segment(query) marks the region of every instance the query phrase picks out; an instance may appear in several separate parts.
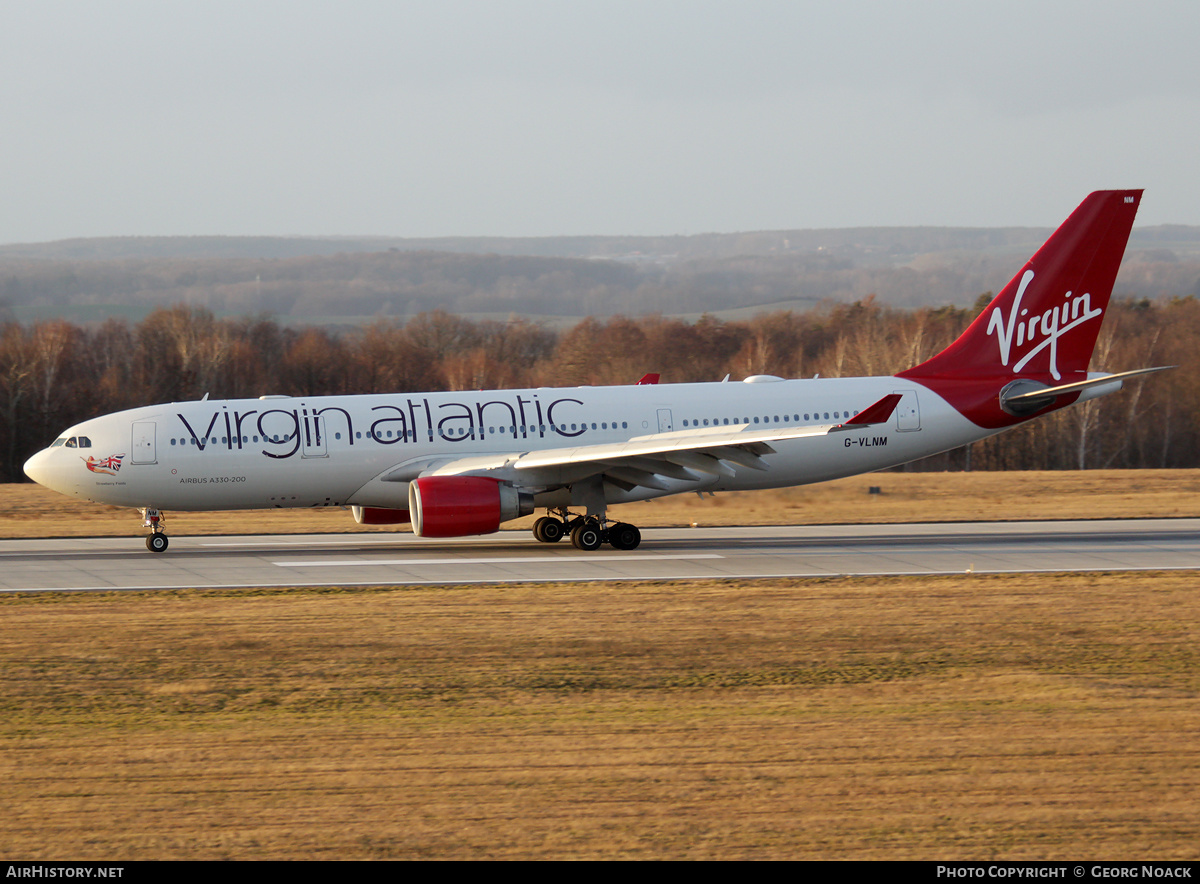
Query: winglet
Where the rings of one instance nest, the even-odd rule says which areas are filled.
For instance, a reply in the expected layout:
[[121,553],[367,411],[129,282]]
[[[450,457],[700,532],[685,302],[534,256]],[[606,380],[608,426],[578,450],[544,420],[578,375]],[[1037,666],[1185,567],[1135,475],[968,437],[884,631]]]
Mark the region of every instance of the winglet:
[[892,393],[885,396],[867,408],[848,420],[833,429],[852,429],[864,426],[884,423],[888,421],[902,398],[902,393]]
[[655,385],[659,383],[660,379],[660,373],[647,373],[638,380],[635,385]]

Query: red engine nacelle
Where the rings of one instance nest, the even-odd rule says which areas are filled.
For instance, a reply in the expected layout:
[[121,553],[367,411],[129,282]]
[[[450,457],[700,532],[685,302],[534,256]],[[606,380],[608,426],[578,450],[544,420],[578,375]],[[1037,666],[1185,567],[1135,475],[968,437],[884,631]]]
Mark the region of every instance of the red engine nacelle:
[[352,506],[352,513],[357,524],[374,525],[386,525],[407,524],[410,520],[408,511],[404,509]]
[[436,476],[419,478],[409,484],[409,510],[414,534],[426,537],[450,537],[491,533],[497,530],[502,522],[528,515],[534,511],[533,495],[516,489],[512,486],[494,479],[468,476]]

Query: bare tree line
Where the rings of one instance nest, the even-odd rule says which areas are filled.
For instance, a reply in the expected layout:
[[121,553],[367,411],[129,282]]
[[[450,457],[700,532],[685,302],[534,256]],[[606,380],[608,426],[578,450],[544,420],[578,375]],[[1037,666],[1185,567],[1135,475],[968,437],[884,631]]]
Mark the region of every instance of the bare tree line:
[[[22,481],[22,462],[69,425],[92,416],[146,404],[194,399],[255,397],[264,394],[317,395],[632,383],[646,372],[659,372],[664,383],[701,382],[768,373],[790,377],[887,375],[918,363],[951,342],[982,307],[897,310],[868,299],[803,313],[775,312],[744,321],[721,321],[707,315],[694,323],[660,316],[587,318],[561,334],[526,320],[473,321],[441,311],[422,314],[403,324],[382,320],[352,331],[287,326],[266,318],[217,319],[206,309],[179,307],[157,310],[135,326],[117,318],[86,328],[61,320],[0,326],[0,482]],[[972,446],[969,463],[972,469],[1052,469],[1197,466],[1197,369],[1200,302],[1191,297],[1166,301],[1114,301],[1109,309],[1092,367],[1113,370],[1177,363],[1178,370],[1131,384],[1121,393],[1064,411]],[[963,468],[968,454],[960,450],[926,460],[919,468]]]

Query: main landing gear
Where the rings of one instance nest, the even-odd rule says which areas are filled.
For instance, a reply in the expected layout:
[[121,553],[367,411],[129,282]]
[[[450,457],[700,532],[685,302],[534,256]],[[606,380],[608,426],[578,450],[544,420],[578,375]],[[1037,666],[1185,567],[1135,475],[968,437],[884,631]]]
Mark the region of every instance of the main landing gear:
[[163,516],[159,510],[151,508],[143,508],[142,513],[144,518],[143,527],[151,528],[151,534],[146,537],[146,548],[152,552],[159,553],[167,550],[169,543],[168,535],[162,529]]
[[585,551],[594,551],[606,542],[616,550],[634,550],[640,545],[641,537],[639,529],[632,524],[616,522],[612,523],[605,519],[592,516],[574,516],[564,509],[559,509],[552,515],[541,517],[534,522],[533,533],[536,539],[545,543],[556,543],[569,533],[573,547]]

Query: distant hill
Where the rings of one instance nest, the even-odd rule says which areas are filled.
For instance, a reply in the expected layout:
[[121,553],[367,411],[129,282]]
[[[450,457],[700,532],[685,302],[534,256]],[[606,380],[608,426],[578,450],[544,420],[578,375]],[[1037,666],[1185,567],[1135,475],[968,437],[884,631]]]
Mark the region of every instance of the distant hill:
[[[574,236],[509,238],[493,237],[392,238],[386,237],[231,237],[219,236],[157,237],[151,236],[72,239],[44,243],[0,245],[0,260],[26,258],[42,260],[103,261],[129,259],[215,258],[220,259],[256,258],[274,259],[385,251],[423,251],[565,258],[636,260],[674,260],[837,250],[889,256],[954,250],[985,251],[1014,249],[1042,242],[1049,231],[1038,228],[851,228],[845,229],[776,231],[680,236]],[[1200,228],[1196,228],[1196,245],[1200,248]]]
[[[542,317],[655,313],[689,315],[804,307],[876,296],[881,303],[900,307],[966,305],[1003,285],[1051,231],[1039,228],[929,228],[925,227],[773,231],[657,237],[582,236],[529,238],[243,237],[118,237],[0,246],[0,315],[26,320],[58,315],[82,322],[117,314],[136,319],[157,307],[181,303],[206,307],[220,315],[267,314],[298,322],[356,323],[382,316],[401,318],[437,308],[472,316],[518,314]],[[1118,296],[1157,298],[1200,296],[1200,227],[1168,226],[1135,229],[1118,284]]]

